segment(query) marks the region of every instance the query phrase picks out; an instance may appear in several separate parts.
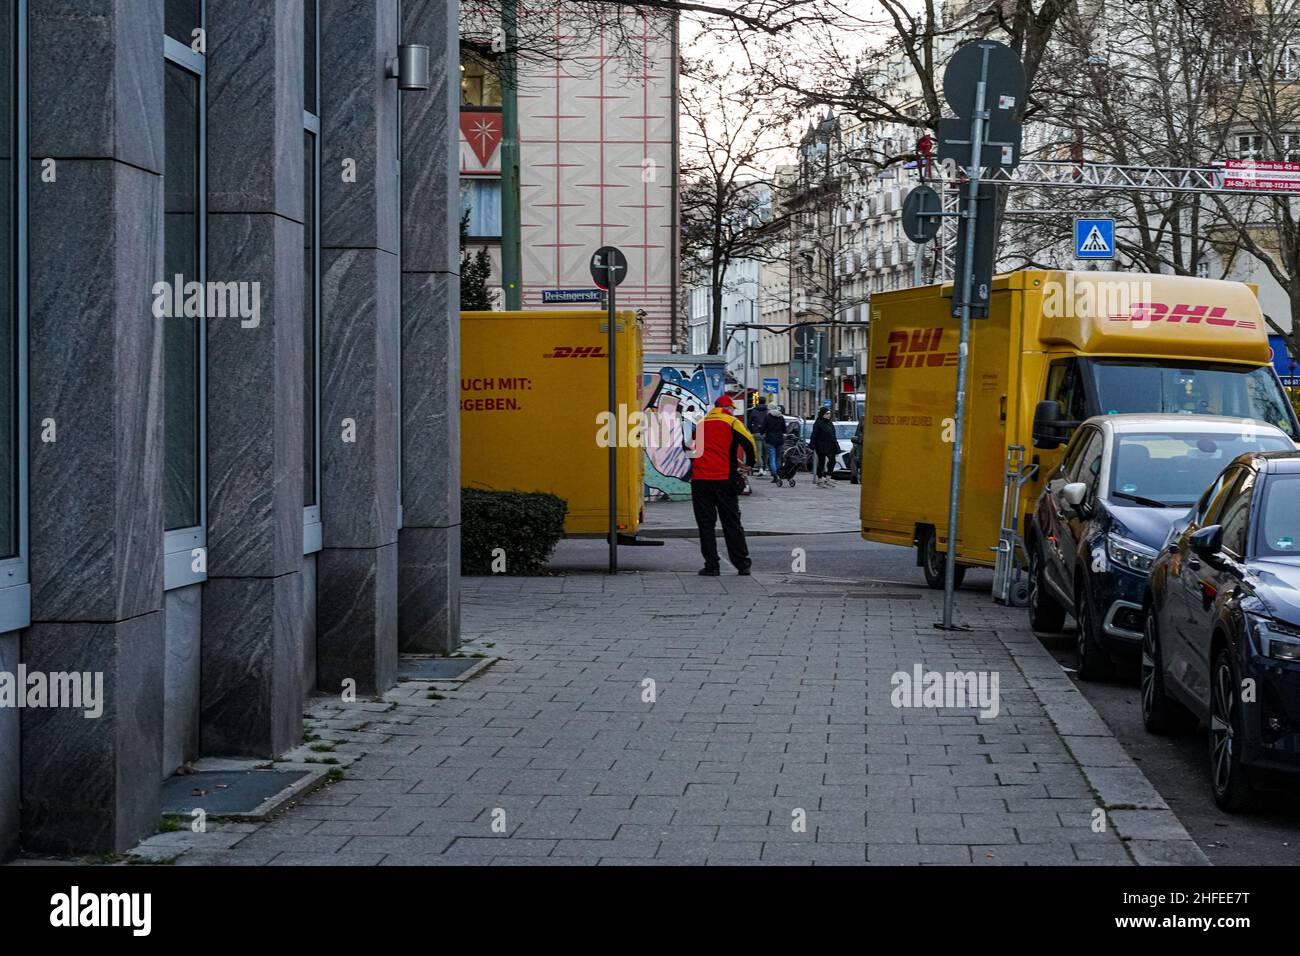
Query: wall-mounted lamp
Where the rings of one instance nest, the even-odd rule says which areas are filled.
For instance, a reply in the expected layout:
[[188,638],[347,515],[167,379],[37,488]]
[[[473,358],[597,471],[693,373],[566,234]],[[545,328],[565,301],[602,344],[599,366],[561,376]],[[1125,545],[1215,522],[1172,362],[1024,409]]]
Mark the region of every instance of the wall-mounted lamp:
[[386,78],[397,78],[399,91],[426,91],[430,89],[430,46],[419,44],[404,44],[398,46],[398,55],[389,59],[387,66]]

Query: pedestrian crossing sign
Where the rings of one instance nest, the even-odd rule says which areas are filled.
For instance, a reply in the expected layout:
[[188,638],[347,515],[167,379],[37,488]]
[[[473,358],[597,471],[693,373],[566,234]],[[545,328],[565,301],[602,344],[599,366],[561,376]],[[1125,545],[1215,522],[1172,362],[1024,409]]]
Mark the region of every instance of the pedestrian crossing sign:
[[1081,219],[1074,220],[1075,257],[1079,259],[1114,259],[1114,220],[1110,218]]

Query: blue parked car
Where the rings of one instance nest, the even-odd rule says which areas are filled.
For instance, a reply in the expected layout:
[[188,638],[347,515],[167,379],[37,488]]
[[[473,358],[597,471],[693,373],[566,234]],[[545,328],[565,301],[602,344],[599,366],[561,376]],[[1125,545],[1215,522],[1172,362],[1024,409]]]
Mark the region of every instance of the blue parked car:
[[1136,414],[1092,417],[1075,432],[1058,468],[1048,477],[1026,533],[1026,543],[1030,564],[1029,599],[1030,624],[1036,631],[1061,632],[1067,612],[1077,623],[1078,674],[1084,680],[1102,679],[1111,673],[1114,656],[1134,657],[1140,652],[1144,625],[1143,597],[1151,565],[1174,529],[1224,467],[1245,452],[1295,450],[1295,444],[1279,429],[1261,422],[1212,416]]
[[1144,603],[1146,609],[1141,671],[1141,701],[1144,726],[1153,733],[1168,733],[1190,715],[1208,727],[1208,749],[1213,799],[1224,810],[1249,808],[1259,774],[1281,771],[1300,772],[1300,452],[1282,454],[1249,454],[1236,459],[1205,492],[1186,524],[1170,540],[1154,563]]

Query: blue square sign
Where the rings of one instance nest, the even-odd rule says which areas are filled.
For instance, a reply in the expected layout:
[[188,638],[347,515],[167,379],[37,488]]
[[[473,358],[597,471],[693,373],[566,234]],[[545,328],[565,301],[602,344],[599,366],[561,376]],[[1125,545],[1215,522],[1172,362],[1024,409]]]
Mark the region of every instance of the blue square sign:
[[1081,218],[1074,221],[1074,233],[1075,257],[1079,259],[1114,259],[1114,220],[1110,218],[1085,219]]

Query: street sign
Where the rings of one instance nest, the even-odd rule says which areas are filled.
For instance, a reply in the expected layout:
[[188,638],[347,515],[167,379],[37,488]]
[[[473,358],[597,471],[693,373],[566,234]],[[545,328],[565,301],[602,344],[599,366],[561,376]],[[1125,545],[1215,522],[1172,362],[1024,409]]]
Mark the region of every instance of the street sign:
[[1228,160],[1223,165],[1223,189],[1228,190],[1241,190],[1279,192],[1300,192],[1300,163],[1290,162],[1274,162],[1250,160]]
[[934,189],[925,185],[920,185],[911,190],[905,200],[902,209],[902,228],[907,237],[914,242],[923,243],[933,241],[940,227],[941,219],[936,214],[942,212],[942,200]]
[[976,110],[976,95],[986,51],[988,55],[984,107],[989,112],[990,132],[989,139],[998,139],[993,133],[1014,121],[1015,110],[1024,98],[1025,84],[1024,68],[1015,52],[999,41],[984,39],[963,45],[953,55],[946,68],[943,81],[945,99],[956,114],[969,122]]
[[621,284],[626,277],[628,266],[626,258],[622,252],[617,247],[609,246],[603,246],[593,254],[590,264],[590,273],[596,285],[601,289],[609,289],[611,284],[610,276],[612,273],[612,285],[616,286]]
[[[1015,168],[1020,162],[1023,126],[1005,119],[996,125],[990,120],[981,144],[980,165],[987,167]],[[960,167],[964,167],[970,162],[971,148],[971,125],[969,119],[959,118],[940,118],[938,126],[939,141],[937,154],[940,161],[951,159]]]
[[542,291],[542,304],[602,303],[605,292],[601,289],[548,289]]
[[766,394],[773,395],[779,394],[779,380],[775,378],[764,378],[762,391]]
[[[972,318],[986,318],[988,312],[998,230],[995,214],[996,186],[991,183],[980,183],[978,188],[977,213],[975,220],[974,269],[971,282],[970,306]],[[952,314],[959,317],[961,309],[961,297],[966,267],[965,256],[959,256],[957,262],[957,270],[954,278]],[[962,251],[966,248],[967,217],[960,217],[958,221],[957,248]],[[969,208],[970,200],[963,196],[961,203],[963,209]]]
[[1110,218],[1080,218],[1074,220],[1074,232],[1075,258],[1087,260],[1113,259],[1115,250],[1114,233],[1114,220]]

